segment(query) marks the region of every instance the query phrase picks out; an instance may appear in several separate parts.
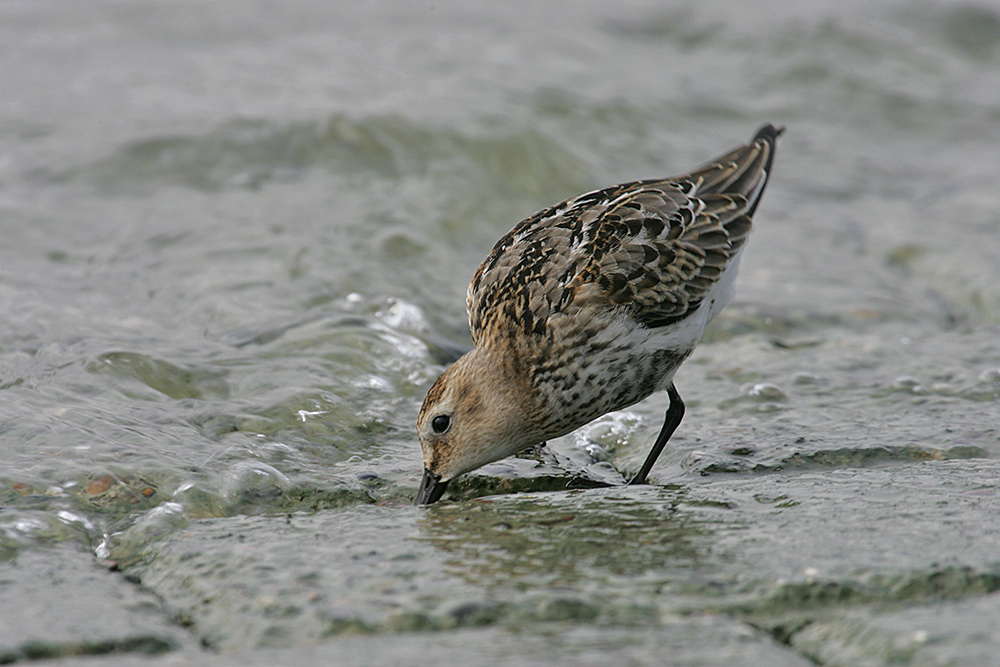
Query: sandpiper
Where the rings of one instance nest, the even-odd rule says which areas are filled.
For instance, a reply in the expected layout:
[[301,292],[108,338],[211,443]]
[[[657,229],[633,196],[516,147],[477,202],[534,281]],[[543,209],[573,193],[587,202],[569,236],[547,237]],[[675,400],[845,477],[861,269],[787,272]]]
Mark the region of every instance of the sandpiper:
[[680,177],[626,183],[574,197],[530,216],[499,240],[474,275],[467,292],[467,306],[474,348],[449,367],[430,388],[416,422],[425,465],[415,504],[431,504],[440,499],[450,479],[572,431],[609,412],[623,409],[664,388],[670,398],[663,425],[645,461],[629,484],[642,484],[683,416],[685,407],[672,381],[676,370],[692,351],[707,325],[731,298],[740,257],[771,170],[777,138],[784,129],[765,124],[749,142]]

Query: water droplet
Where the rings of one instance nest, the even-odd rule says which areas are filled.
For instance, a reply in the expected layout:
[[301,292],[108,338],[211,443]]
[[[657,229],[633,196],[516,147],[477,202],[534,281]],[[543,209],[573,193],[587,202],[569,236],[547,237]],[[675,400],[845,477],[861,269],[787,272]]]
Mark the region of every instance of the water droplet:
[[793,384],[798,385],[816,385],[822,383],[822,379],[820,376],[806,372],[798,372],[793,375]]
[[988,384],[1000,385],[1000,368],[996,369],[989,369],[984,371],[979,375],[978,380],[981,382]]
[[783,401],[788,399],[787,395],[781,388],[776,385],[768,383],[758,383],[753,385],[748,389],[747,394],[750,398],[761,401]]
[[924,389],[917,379],[911,376],[899,376],[892,382],[891,387],[893,390],[913,393],[915,394],[924,393]]

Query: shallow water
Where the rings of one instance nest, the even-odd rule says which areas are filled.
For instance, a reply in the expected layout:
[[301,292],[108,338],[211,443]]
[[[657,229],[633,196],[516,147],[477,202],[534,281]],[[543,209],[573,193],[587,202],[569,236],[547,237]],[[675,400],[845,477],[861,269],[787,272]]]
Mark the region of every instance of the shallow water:
[[[0,28],[0,562],[3,617],[44,620],[6,624],[0,634],[0,658],[61,657],[83,652],[165,652],[207,661],[392,657],[414,649],[444,661],[598,664],[674,652],[680,664],[972,664],[1000,647],[989,617],[1000,605],[996,537],[1000,403],[1000,12],[985,5],[950,2],[755,4],[752,12],[721,3],[504,3],[492,6],[310,3],[145,2],[7,2]],[[636,470],[658,428],[667,399],[659,395],[550,444],[551,456],[508,459],[460,480],[440,507],[410,508],[421,465],[413,424],[425,390],[470,344],[463,305],[466,283],[495,240],[521,218],[559,199],[610,183],[679,173],[749,138],[764,121],[787,126],[744,262],[735,299],[676,378],[689,412],[645,488],[566,492],[565,481],[581,471],[614,481]],[[93,603],[70,608],[57,603],[69,597]]]

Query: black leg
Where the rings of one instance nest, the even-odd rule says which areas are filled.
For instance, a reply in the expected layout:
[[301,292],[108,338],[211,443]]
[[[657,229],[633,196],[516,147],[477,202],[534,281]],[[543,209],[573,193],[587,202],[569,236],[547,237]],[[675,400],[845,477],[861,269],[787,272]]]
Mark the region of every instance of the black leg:
[[663,425],[659,434],[642,467],[636,476],[630,481],[628,485],[644,484],[648,475],[666,444],[683,418],[685,408],[684,404],[673,383],[667,389],[670,402],[666,411]]

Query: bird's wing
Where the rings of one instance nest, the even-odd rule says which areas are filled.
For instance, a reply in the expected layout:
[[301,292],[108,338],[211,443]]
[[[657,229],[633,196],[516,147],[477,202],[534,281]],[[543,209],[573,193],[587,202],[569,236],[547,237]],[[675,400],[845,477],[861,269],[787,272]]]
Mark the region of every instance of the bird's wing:
[[498,241],[469,284],[467,299],[471,330],[477,346],[485,331],[495,335],[512,330],[544,336],[549,315],[600,300],[629,314],[647,327],[664,326],[681,319],[698,307],[742,247],[751,229],[751,218],[767,182],[779,129],[765,125],[750,142],[680,177],[632,182],[581,195],[544,210],[523,221]]

